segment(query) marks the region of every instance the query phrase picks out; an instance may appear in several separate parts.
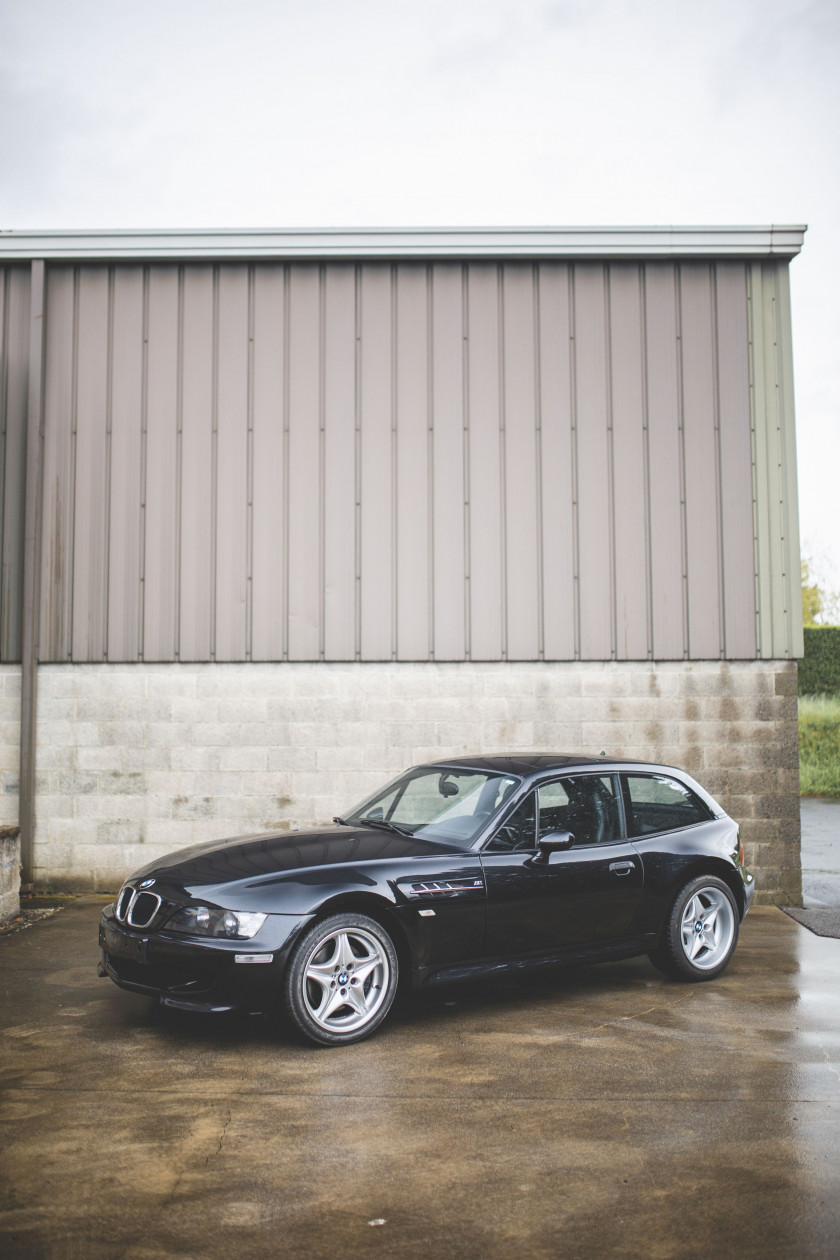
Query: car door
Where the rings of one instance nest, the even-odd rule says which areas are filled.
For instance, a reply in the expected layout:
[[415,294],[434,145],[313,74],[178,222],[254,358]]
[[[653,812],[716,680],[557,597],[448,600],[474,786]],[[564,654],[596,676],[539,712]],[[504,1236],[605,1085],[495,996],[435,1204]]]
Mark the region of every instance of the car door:
[[[481,854],[487,892],[486,952],[492,956],[561,952],[573,946],[606,943],[630,936],[643,888],[643,863],[630,842],[624,837],[617,776],[584,774],[556,778],[531,792],[504,822]],[[559,830],[571,831],[575,839],[571,848],[541,858],[537,838]]]

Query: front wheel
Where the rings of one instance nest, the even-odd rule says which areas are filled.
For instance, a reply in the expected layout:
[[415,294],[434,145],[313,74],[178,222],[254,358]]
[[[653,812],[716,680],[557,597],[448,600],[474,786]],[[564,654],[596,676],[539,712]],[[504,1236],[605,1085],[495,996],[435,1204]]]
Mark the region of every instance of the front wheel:
[[309,1040],[323,1046],[335,1046],[356,1042],[370,1035],[384,1020],[393,1002],[398,982],[398,962],[395,948],[387,932],[376,920],[360,914],[345,913],[331,916],[317,923],[305,933],[292,954],[285,976],[284,993],[286,1010],[296,1028]]
[[689,882],[678,894],[666,920],[660,945],[649,954],[650,961],[666,975],[690,981],[710,980],[720,974],[728,964],[737,944],[739,929],[739,916],[733,893],[722,880],[713,876],[701,876]]

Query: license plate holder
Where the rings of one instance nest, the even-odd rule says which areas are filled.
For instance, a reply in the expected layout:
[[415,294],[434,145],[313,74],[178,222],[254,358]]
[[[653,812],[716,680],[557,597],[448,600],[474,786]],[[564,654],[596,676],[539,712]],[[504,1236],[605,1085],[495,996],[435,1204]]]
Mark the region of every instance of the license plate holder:
[[131,937],[107,931],[106,938],[106,951],[112,956],[142,963],[147,962],[147,953],[148,939]]

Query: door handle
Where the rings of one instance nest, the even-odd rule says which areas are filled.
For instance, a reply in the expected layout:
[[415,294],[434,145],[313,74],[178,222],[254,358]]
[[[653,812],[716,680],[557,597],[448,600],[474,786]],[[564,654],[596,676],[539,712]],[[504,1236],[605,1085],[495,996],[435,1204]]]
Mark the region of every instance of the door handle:
[[612,862],[609,866],[609,871],[619,876],[624,876],[629,874],[634,868],[634,863],[631,861]]

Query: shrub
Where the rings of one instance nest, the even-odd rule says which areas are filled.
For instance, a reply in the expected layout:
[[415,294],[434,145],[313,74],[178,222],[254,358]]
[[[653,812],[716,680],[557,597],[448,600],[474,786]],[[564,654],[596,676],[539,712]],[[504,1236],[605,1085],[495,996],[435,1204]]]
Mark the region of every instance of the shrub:
[[840,696],[825,696],[802,697],[799,702],[800,793],[804,796],[840,796]]
[[817,626],[804,628],[805,654],[799,666],[799,695],[820,695],[834,693],[840,694],[840,626]]

